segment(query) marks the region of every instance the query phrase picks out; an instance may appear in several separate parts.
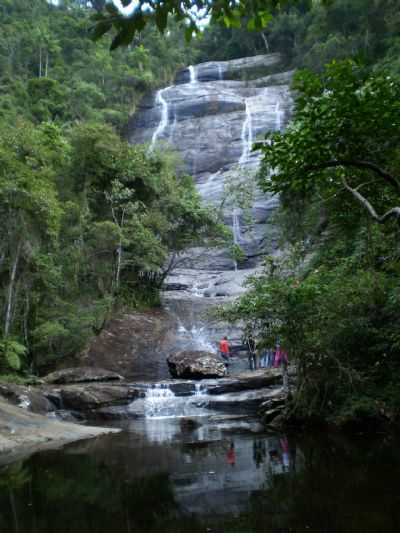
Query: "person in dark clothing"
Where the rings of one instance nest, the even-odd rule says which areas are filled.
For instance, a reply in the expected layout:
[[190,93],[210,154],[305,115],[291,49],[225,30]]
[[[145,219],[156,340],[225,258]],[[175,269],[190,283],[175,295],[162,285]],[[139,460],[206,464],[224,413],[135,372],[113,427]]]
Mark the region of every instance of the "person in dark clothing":
[[248,355],[249,365],[250,370],[255,370],[257,366],[256,363],[256,344],[254,339],[252,335],[250,334],[247,338]]

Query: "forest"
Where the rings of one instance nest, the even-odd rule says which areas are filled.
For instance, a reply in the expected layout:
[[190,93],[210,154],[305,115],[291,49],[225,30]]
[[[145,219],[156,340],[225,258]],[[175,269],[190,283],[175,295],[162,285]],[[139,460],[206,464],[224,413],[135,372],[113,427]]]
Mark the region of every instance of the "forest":
[[297,69],[293,86],[297,98],[292,120],[285,132],[269,134],[257,141],[263,153],[263,163],[257,179],[261,190],[280,194],[281,206],[277,219],[282,246],[286,251],[281,262],[266,256],[264,274],[249,280],[246,295],[220,311],[221,317],[245,322],[266,347],[278,336],[298,365],[299,386],[291,407],[291,415],[301,419],[325,418],[345,422],[356,417],[398,416],[400,405],[399,263],[400,77],[400,14],[396,0],[357,0],[265,2],[266,11],[254,2],[254,16],[242,11],[213,12],[208,25],[200,30],[177,15],[173,2],[165,4],[167,10],[155,20],[118,19],[114,26],[107,21],[110,14],[74,0],[52,4],[42,0],[5,0],[1,3],[0,72],[0,214],[3,230],[0,237],[0,372],[11,379],[35,374],[50,363],[80,351],[90,337],[99,332],[109,314],[122,307],[139,308],[157,305],[168,257],[196,244],[226,239],[226,232],[214,213],[202,206],[190,176],[178,176],[174,154],[149,153],[146,147],[127,144],[124,136],[127,119],[147,91],[170,84],[179,68],[201,61],[223,60],[268,53],[281,53],[287,69]]

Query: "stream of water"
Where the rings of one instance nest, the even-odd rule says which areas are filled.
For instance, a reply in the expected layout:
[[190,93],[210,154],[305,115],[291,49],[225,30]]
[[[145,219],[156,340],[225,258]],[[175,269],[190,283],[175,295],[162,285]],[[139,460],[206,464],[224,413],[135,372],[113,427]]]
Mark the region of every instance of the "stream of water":
[[270,435],[242,429],[239,420],[221,421],[209,419],[207,423],[198,427],[186,425],[177,419],[160,418],[126,423],[123,433],[67,446],[64,450],[39,453],[28,459],[0,469],[0,532],[5,533],[202,533],[214,532],[235,533],[398,533],[400,521],[398,486],[400,460],[397,441],[373,442],[363,436],[355,441],[310,434],[297,439],[287,435]]

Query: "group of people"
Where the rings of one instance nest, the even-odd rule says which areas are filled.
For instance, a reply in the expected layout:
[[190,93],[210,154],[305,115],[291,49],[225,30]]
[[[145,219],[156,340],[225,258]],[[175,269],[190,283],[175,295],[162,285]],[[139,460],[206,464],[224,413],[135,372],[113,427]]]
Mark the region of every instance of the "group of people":
[[252,335],[249,335],[246,340],[248,350],[249,370],[254,370],[258,368],[269,368],[273,367],[275,368],[282,367],[286,368],[288,364],[288,356],[287,351],[282,348],[279,342],[277,342],[275,348],[261,348],[257,350],[255,341]]
[[[244,339],[244,343],[247,349],[249,366],[250,370],[255,370],[258,368],[269,368],[273,367],[276,368],[282,367],[286,370],[288,363],[288,353],[281,346],[279,342],[277,342],[275,348],[271,348],[265,349],[266,348],[257,349],[256,342],[253,336],[250,334]],[[231,353],[231,349],[226,335],[219,343],[219,348],[220,354],[226,366],[228,366]]]

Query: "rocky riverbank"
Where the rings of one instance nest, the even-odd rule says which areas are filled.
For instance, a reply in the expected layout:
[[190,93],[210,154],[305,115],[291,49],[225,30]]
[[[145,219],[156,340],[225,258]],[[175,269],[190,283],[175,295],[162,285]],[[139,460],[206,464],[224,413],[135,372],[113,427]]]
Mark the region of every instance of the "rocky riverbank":
[[77,440],[93,438],[104,434],[118,432],[118,429],[83,426],[77,424],[62,422],[54,418],[50,418],[30,412],[23,408],[12,405],[6,401],[0,399],[0,465],[15,461],[20,457],[27,455],[39,450],[57,447]]

